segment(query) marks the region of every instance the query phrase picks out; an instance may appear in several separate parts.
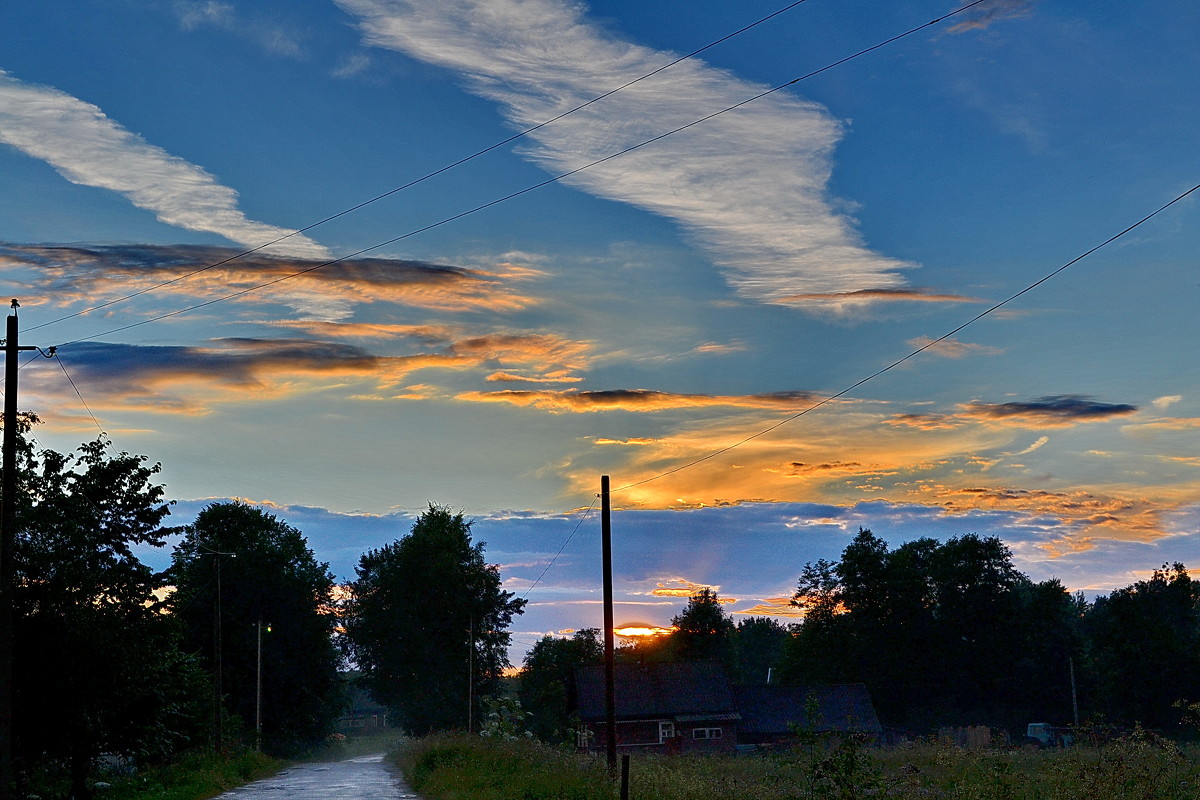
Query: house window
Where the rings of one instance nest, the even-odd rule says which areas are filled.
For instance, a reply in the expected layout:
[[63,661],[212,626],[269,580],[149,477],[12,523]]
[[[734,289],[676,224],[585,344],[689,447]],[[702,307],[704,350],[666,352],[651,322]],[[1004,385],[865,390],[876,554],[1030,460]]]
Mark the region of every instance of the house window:
[[696,728],[692,730],[693,739],[701,740],[704,739],[720,739],[723,735],[723,728],[715,727],[717,728]]
[[675,737],[675,727],[674,722],[666,721],[659,721],[659,742],[660,744]]

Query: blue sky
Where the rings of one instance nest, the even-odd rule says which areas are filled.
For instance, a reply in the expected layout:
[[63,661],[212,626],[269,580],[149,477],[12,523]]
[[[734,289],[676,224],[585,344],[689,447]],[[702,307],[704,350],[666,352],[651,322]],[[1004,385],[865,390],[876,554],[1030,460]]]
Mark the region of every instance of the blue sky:
[[[305,3],[191,0],[11,1],[0,9],[0,267],[8,294],[21,300],[22,343],[60,346],[62,365],[38,359],[22,370],[22,405],[42,415],[41,442],[66,449],[105,430],[117,447],[157,460],[182,523],[211,499],[247,498],[298,527],[339,576],[350,577],[358,554],[400,536],[429,501],[465,511],[513,590],[530,598],[517,640],[598,623],[597,514],[578,521],[608,473],[614,492],[620,618],[665,624],[696,585],[716,585],[735,613],[780,613],[805,561],[836,556],[861,524],[891,541],[974,532],[1003,536],[1025,572],[1093,592],[1126,584],[1165,561],[1195,562],[1200,493],[1195,200],[1191,196],[997,311],[867,383],[838,393],[957,327],[1166,204],[1199,182],[1197,9],[1189,4],[991,0],[961,12],[953,1],[812,0],[514,141],[504,141],[782,9],[788,3],[566,2],[559,0],[334,0]],[[913,29],[898,41],[647,145],[642,144]],[[479,157],[312,228],[317,223],[498,144]]]

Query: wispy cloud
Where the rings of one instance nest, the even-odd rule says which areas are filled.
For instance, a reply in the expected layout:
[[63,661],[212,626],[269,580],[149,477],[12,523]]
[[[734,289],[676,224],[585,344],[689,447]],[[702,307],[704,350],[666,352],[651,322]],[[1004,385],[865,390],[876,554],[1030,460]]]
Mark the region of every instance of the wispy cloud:
[[214,0],[175,0],[172,7],[184,31],[191,31],[204,27],[212,27],[252,42],[269,54],[294,58],[304,58],[306,51],[302,44],[302,36],[296,31],[287,29],[283,23],[256,17],[249,18],[239,13],[233,4]]
[[964,412],[967,416],[996,422],[1014,422],[1018,424],[1032,424],[1041,427],[1054,427],[1071,425],[1081,422],[1102,421],[1135,413],[1138,409],[1135,405],[1106,403],[1081,395],[1044,396],[1034,401],[1000,403],[996,404],[977,402],[966,404]]
[[[1026,17],[1032,13],[1036,0],[989,0],[964,13],[960,20],[947,29],[954,34],[973,30],[985,29],[997,21]],[[960,3],[961,8],[966,3]]]
[[954,359],[960,359],[972,355],[995,355],[1003,352],[1001,349],[983,345],[959,341],[952,338],[939,341],[933,344],[934,340],[929,337],[918,337],[908,341],[909,346],[915,349],[926,348],[924,352]]
[[[250,220],[237,207],[237,192],[220,184],[205,170],[152,145],[107,117],[100,108],[51,87],[26,84],[0,69],[0,141],[49,164],[72,183],[112,190],[126,197],[134,205],[152,212],[164,223],[189,230],[215,233],[239,244],[256,247],[293,233],[286,229]],[[312,258],[328,257],[327,249],[299,233],[272,247],[272,252]]]
[[768,408],[783,411],[798,411],[816,402],[820,397],[804,392],[789,392],[736,396],[678,394],[642,389],[586,391],[565,390],[561,391],[532,391],[510,390],[494,392],[468,392],[458,395],[458,399],[479,402],[507,403],[518,406],[533,407],[553,412],[577,412],[622,411],[651,412],[675,409],[726,406],[750,408]]
[[[598,196],[628,203],[675,220],[708,249],[740,296],[763,302],[800,304],[823,303],[833,309],[854,293],[898,289],[905,283],[898,271],[913,265],[872,252],[863,242],[853,219],[834,210],[828,194],[832,151],[842,134],[842,126],[819,105],[779,92],[740,109],[570,177],[570,184]],[[367,44],[393,49],[457,72],[472,92],[498,103],[512,125],[527,129],[673,60],[675,56],[618,39],[584,18],[582,6],[560,0],[497,2],[490,0],[337,0],[342,9],[358,17]],[[693,58],[530,135],[524,154],[553,173],[572,170],[744,100],[765,89]],[[902,298],[885,295],[857,297],[859,301]]]
[[[21,278],[40,295],[52,296],[58,304],[93,303],[170,281],[177,281],[158,290],[192,297],[222,295],[304,272],[259,292],[235,300],[258,305],[264,296],[289,306],[300,315],[330,324],[349,317],[356,306],[388,302],[442,311],[494,310],[511,311],[531,306],[534,301],[514,291],[510,285],[531,275],[526,269],[501,267],[492,272],[414,261],[379,258],[354,259],[316,268],[324,261],[254,254],[179,281],[180,276],[234,257],[239,251],[228,248],[195,246],[29,246],[0,243],[0,269],[26,269]],[[344,333],[357,336],[368,329],[352,327]]]
[[1015,456],[1025,455],[1036,451],[1045,445],[1050,441],[1050,437],[1046,436],[1041,436],[1033,443],[1024,449],[1013,454]]

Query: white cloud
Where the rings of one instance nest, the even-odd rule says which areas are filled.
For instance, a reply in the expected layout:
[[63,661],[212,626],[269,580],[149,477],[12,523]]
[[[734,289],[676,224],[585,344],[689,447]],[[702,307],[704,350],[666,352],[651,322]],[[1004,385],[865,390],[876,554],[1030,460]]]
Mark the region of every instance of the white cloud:
[[251,19],[240,17],[232,4],[215,0],[176,0],[173,9],[179,19],[181,28],[186,31],[193,31],[203,26],[210,26],[252,42],[271,55],[295,58],[305,58],[305,51],[298,36],[276,23],[259,19]]
[[[709,250],[741,297],[767,302],[802,302],[816,295],[899,288],[905,282],[896,270],[912,265],[873,253],[863,245],[851,219],[834,211],[827,195],[832,149],[842,135],[842,126],[819,105],[779,93],[568,178],[570,184],[598,196],[631,204],[675,220]],[[498,103],[514,127],[529,128],[673,60],[676,56],[616,39],[583,19],[581,7],[558,0],[337,0],[342,9],[358,16],[367,44],[393,49],[460,73],[471,91]],[[554,174],[576,168],[744,100],[764,89],[692,58],[528,136],[525,155]]]
[[[289,230],[247,219],[237,207],[237,192],[220,184],[208,172],[155,146],[109,119],[100,108],[50,87],[27,84],[0,70],[0,140],[35,158],[46,161],[70,182],[119,192],[137,206],[153,212],[161,222],[189,230],[212,232],[245,246],[255,247],[289,234]],[[324,247],[300,234],[269,248],[271,253],[323,259],[330,254]]]
[[1152,401],[1152,405],[1159,410],[1164,410],[1174,404],[1179,402],[1183,399],[1181,395],[1170,395],[1157,398]]
[[1041,436],[1033,443],[1025,449],[1013,454],[1015,456],[1025,455],[1033,452],[1039,449],[1049,442],[1050,438],[1047,436]]

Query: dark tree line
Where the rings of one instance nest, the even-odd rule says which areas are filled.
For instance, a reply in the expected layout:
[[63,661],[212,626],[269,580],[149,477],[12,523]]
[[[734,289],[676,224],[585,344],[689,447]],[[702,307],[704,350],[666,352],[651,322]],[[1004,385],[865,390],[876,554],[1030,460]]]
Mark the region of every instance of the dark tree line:
[[[229,748],[252,745],[258,697],[257,621],[262,618],[273,629],[261,644],[263,748],[278,755],[292,755],[324,741],[341,709],[340,657],[331,640],[335,618],[330,614],[332,579],[325,565],[317,563],[300,533],[259,510],[237,503],[212,504],[186,529],[165,527],[171,505],[155,478],[161,468],[141,456],[114,452],[105,438],[81,445],[73,455],[38,448],[31,436],[32,414],[21,419],[17,465],[16,526],[13,553],[13,715],[11,744],[17,791],[88,798],[96,760],[101,753],[126,757],[138,765],[169,762],[186,750],[212,748],[219,708]],[[157,573],[137,558],[135,547],[164,546],[170,534],[184,534],[167,573]],[[216,681],[214,630],[221,623],[222,680]],[[217,598],[213,557],[205,548],[223,553],[221,592]]]
[[[213,503],[182,529],[166,527],[171,505],[155,478],[161,467],[129,453],[113,454],[106,439],[85,443],[73,455],[38,448],[30,433],[36,417],[22,417],[17,477],[13,604],[13,752],[18,791],[87,798],[100,754],[123,756],[140,765],[168,762],[191,749],[230,751],[254,745],[275,756],[295,756],[326,742],[345,706],[347,685],[341,669],[348,654],[377,700],[389,706],[391,719],[411,733],[466,726],[499,689],[509,642],[508,626],[525,603],[502,589],[498,568],[484,561],[484,544],[471,542],[470,521],[432,505],[401,540],[363,555],[349,601],[336,599],[329,565],[317,561],[301,532],[264,511],[239,502]],[[169,569],[157,574],[136,557],[136,547],[163,547],[173,534],[179,537]]]
[[[1165,565],[1148,578],[1090,601],[1068,592],[1057,579],[1034,582],[1015,568],[1010,550],[997,538],[968,534],[942,542],[926,537],[892,548],[869,530],[860,530],[836,561],[821,560],[804,565],[792,603],[805,613],[803,622],[786,626],[768,618],[750,617],[734,622],[714,590],[700,589],[673,620],[673,632],[618,648],[618,659],[641,661],[719,660],[736,683],[857,683],[866,683],[883,724],[924,734],[940,725],[989,725],[1020,734],[1029,722],[1072,723],[1077,702],[1081,722],[1144,725],[1173,733],[1200,698],[1200,585],[1181,564]],[[581,631],[572,639],[543,638],[526,657],[520,697],[538,737],[557,742],[570,727],[571,677],[576,666],[601,662],[597,631]]]
[[1030,721],[1072,722],[1077,700],[1081,716],[1170,729],[1180,720],[1175,701],[1200,698],[1200,585],[1178,564],[1155,571],[1153,577],[1090,602],[1069,592],[1055,579],[1035,583],[1014,568],[1010,551],[998,538],[964,535],[945,542],[924,538],[893,548],[865,529],[847,546],[839,562],[818,561],[803,568],[794,602],[807,612],[784,658],[783,678],[793,681],[851,681],[867,683],[884,722],[923,730],[935,724],[989,724],[1019,731]]

